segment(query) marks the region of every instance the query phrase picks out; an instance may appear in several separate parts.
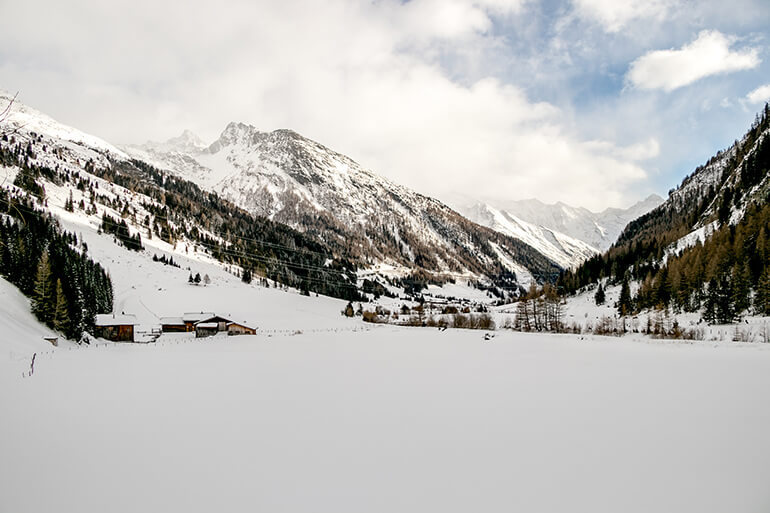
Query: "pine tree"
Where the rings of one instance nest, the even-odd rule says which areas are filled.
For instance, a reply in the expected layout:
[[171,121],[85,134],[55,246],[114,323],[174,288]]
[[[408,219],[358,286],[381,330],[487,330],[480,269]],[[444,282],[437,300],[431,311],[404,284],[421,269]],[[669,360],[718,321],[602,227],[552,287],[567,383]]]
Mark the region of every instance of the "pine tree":
[[716,279],[712,278],[709,282],[705,294],[705,307],[703,316],[706,321],[710,323],[716,322],[717,318],[717,284]]
[[39,320],[47,324],[51,323],[53,319],[55,306],[55,291],[49,259],[49,255],[46,249],[42,254],[39,261],[34,285],[32,310]]
[[716,285],[710,292],[713,297],[715,308],[715,312],[716,322],[720,324],[727,324],[732,322],[735,318],[735,310],[733,300],[733,291],[729,276],[723,275],[715,280]]
[[606,297],[604,289],[601,283],[600,283],[595,294],[595,303],[599,306],[604,304],[606,300]]
[[69,197],[65,202],[65,210],[69,212],[73,212],[74,210],[74,205],[72,191],[70,191]]
[[199,273],[196,273],[195,277],[194,278],[194,282],[197,286],[198,283],[199,285],[201,281],[201,277]]
[[668,306],[670,301],[672,288],[672,280],[670,275],[668,266],[666,265],[661,269],[656,277],[654,286],[655,288],[656,304],[663,304],[664,306]]
[[770,265],[767,265],[759,280],[755,300],[755,311],[761,315],[770,315]]
[[742,266],[738,262],[733,268],[731,275],[732,295],[731,299],[735,313],[738,316],[750,307],[750,294],[751,278],[748,264],[745,260]]
[[632,312],[632,305],[629,281],[627,276],[624,276],[622,284],[621,289],[620,297],[618,303],[618,312],[620,316],[626,316]]
[[69,331],[69,323],[70,317],[68,303],[67,299],[63,292],[61,280],[57,278],[55,291],[56,299],[56,303],[53,319],[53,325],[54,329],[65,334]]

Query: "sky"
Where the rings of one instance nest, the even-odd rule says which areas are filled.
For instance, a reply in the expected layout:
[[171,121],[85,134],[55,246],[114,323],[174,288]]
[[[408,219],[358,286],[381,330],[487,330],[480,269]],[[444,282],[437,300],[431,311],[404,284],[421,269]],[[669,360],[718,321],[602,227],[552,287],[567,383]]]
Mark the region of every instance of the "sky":
[[170,139],[188,128],[212,143],[231,120],[247,123],[265,131],[287,127],[351,157],[389,179],[442,199],[464,196],[499,201],[533,198],[599,210],[610,206],[625,207],[653,192],[664,196],[697,166],[744,134],[770,94],[770,5],[766,0],[701,1],[689,0],[440,0],[204,1],[0,0],[0,89],[19,93],[19,99],[60,121],[118,144]]

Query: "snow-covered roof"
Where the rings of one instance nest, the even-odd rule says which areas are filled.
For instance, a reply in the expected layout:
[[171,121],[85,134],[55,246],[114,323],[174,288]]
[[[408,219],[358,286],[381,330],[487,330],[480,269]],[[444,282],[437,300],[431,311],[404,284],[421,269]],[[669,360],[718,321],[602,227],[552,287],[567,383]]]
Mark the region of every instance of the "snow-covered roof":
[[229,321],[227,324],[228,327],[232,325],[237,325],[245,328],[252,329],[256,329],[255,324],[243,321]]
[[162,317],[160,320],[160,324],[165,325],[182,325],[184,324],[184,320],[180,317]]
[[183,314],[183,322],[197,322],[201,320],[207,319],[215,316],[214,312],[187,312]]
[[212,313],[212,315],[201,319],[197,322],[194,324],[199,325],[205,323],[216,322],[214,323],[223,322],[227,323],[231,322],[231,320],[227,318],[217,315],[213,315]]
[[203,323],[198,323],[196,324],[196,328],[202,328],[206,329],[211,328],[215,329],[219,327],[217,322],[205,322]]
[[137,323],[136,316],[128,314],[96,314],[95,326],[107,326],[130,325],[136,325]]

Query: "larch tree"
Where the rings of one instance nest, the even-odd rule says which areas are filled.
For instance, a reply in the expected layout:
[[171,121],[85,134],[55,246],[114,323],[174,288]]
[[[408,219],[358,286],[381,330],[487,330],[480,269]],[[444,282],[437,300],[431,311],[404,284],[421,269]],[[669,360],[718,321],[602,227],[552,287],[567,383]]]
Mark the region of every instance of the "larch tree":
[[53,319],[55,306],[55,287],[52,278],[52,273],[50,264],[48,251],[44,250],[38,264],[34,287],[32,310],[39,320],[47,324],[51,323]]
[[56,299],[53,320],[53,325],[54,329],[60,332],[65,332],[69,331],[70,323],[69,305],[66,297],[63,292],[61,280],[57,279],[56,281],[55,294]]

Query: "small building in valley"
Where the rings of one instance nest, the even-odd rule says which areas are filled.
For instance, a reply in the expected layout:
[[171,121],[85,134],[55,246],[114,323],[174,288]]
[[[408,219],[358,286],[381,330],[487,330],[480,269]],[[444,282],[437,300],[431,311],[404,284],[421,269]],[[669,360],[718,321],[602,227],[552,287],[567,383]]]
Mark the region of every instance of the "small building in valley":
[[111,341],[122,342],[134,342],[134,329],[137,324],[135,315],[119,314],[97,314],[95,321],[95,336]]
[[195,334],[197,338],[207,337],[216,335],[220,331],[218,328],[218,323],[214,322],[200,322],[195,324]]
[[249,327],[244,323],[232,321],[227,324],[227,329],[228,335],[256,335],[256,328]]
[[244,322],[237,322],[218,315],[215,315],[195,323],[195,329],[196,337],[206,337],[225,332],[229,335],[256,335],[256,329]]
[[227,331],[227,327],[228,323],[232,322],[231,320],[217,315],[213,315],[210,317],[202,319],[194,324],[194,326],[196,337],[205,337],[215,335],[218,333]]
[[186,332],[190,331],[187,326],[182,317],[164,317],[160,319],[161,327],[161,331],[164,333],[173,333]]

